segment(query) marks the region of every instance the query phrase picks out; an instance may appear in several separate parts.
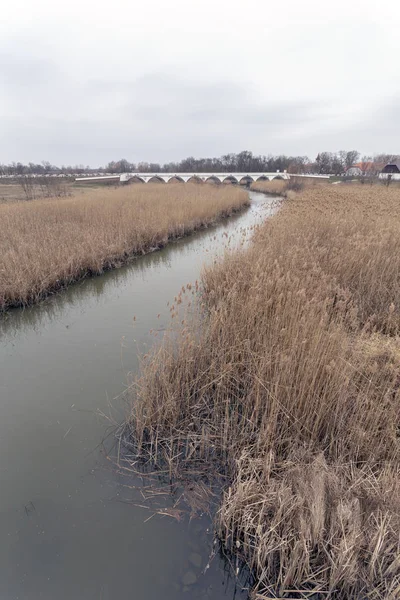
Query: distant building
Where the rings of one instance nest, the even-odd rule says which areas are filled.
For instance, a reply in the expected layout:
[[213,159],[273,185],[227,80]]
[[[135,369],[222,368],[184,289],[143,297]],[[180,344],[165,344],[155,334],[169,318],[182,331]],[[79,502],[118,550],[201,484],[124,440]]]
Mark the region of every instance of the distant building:
[[400,180],[400,159],[391,162],[385,165],[382,170],[379,176],[380,178],[385,179],[392,178],[390,179],[396,180]]
[[346,170],[346,176],[361,177],[373,172],[375,169],[375,164],[371,161],[363,161],[365,162],[360,162],[353,165]]
[[382,170],[382,174],[390,174],[388,173],[396,174],[400,174],[400,160],[396,160],[385,165],[383,169]]
[[364,173],[363,172],[360,165],[358,164],[354,164],[356,165],[353,165],[346,170],[346,176],[353,177],[358,177],[362,175]]
[[383,165],[379,165],[379,164],[372,161],[363,161],[353,165],[346,170],[346,176],[359,177],[372,177],[378,174]]

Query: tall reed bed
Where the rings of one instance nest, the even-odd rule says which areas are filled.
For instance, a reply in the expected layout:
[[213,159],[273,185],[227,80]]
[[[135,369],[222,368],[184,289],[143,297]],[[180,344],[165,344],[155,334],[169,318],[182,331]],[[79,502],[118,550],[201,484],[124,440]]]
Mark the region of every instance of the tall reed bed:
[[36,301],[48,293],[88,275],[98,274],[109,268],[120,265],[131,257],[163,246],[170,240],[190,233],[238,210],[249,202],[245,191],[231,187],[171,185],[165,186],[147,184],[146,186],[127,186],[116,189],[98,189],[81,193],[71,198],[55,198],[28,203],[0,204],[0,309],[11,306],[28,304]]
[[287,181],[280,179],[274,179],[270,181],[268,180],[262,180],[251,183],[250,189],[257,192],[267,193],[271,195],[283,196],[287,190]]
[[307,188],[323,185],[323,186],[330,185],[326,179],[321,179],[309,177],[300,177],[292,175],[291,174],[290,179],[286,180],[278,179],[276,178],[270,181],[266,180],[260,180],[252,183],[250,187],[254,191],[285,197],[292,192],[300,192]]
[[168,336],[144,362],[141,375],[137,382],[129,428],[136,458],[148,460],[179,480],[191,477],[204,482],[219,476],[224,488],[215,526],[225,547],[249,566],[255,578],[254,593],[258,599],[307,597],[343,599],[396,599],[400,597],[400,299],[400,198],[397,191],[383,188],[316,186],[288,199],[279,213],[257,230],[251,248],[233,253],[204,271],[196,311],[178,333]]

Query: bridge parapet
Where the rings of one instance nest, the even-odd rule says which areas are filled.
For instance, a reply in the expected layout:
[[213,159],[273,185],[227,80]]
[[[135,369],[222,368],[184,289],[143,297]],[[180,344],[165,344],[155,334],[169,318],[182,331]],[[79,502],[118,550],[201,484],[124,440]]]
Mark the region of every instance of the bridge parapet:
[[[146,183],[153,179],[168,183],[170,180],[175,179],[185,183],[191,180],[200,180],[204,182],[209,181],[217,181],[222,183],[226,181],[231,181],[234,183],[239,183],[244,180],[251,182],[261,180],[284,179],[289,179],[290,175],[286,172],[262,173],[227,173],[142,173],[124,173],[120,175],[120,182],[127,182],[132,179],[140,180]],[[92,179],[102,179],[100,178],[86,178],[78,178],[77,181]]]

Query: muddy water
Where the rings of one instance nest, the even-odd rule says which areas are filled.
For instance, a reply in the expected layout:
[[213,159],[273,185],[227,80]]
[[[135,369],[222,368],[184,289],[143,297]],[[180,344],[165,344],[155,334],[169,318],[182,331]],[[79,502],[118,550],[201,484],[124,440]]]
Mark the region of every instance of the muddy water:
[[245,597],[245,592],[237,589],[217,554],[204,574],[212,542],[207,520],[177,520],[152,514],[148,509],[137,506],[140,502],[125,485],[99,445],[113,424],[122,420],[126,408],[121,398],[128,372],[137,370],[137,353],[153,343],[152,328],[164,329],[169,323],[169,303],[183,285],[198,279],[202,264],[222,254],[226,245],[236,246],[252,233],[250,227],[273,212],[273,202],[261,194],[251,193],[252,206],[244,213],[119,269],[73,286],[58,296],[27,310],[12,310],[0,323],[0,598],[6,600],[71,600],[130,598],[152,600],[176,600],[183,597],[216,599]]

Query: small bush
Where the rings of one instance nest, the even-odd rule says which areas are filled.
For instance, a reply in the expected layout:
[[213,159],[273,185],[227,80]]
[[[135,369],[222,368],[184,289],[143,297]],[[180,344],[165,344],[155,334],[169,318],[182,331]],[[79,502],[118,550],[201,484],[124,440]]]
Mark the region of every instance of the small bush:
[[291,190],[295,192],[301,192],[305,188],[305,184],[303,180],[299,177],[295,177],[293,176],[287,181],[286,182],[286,190]]
[[18,181],[23,191],[25,200],[31,200],[41,198],[65,197],[70,195],[69,187],[67,183],[63,178],[43,177],[36,177],[26,176],[18,178]]

